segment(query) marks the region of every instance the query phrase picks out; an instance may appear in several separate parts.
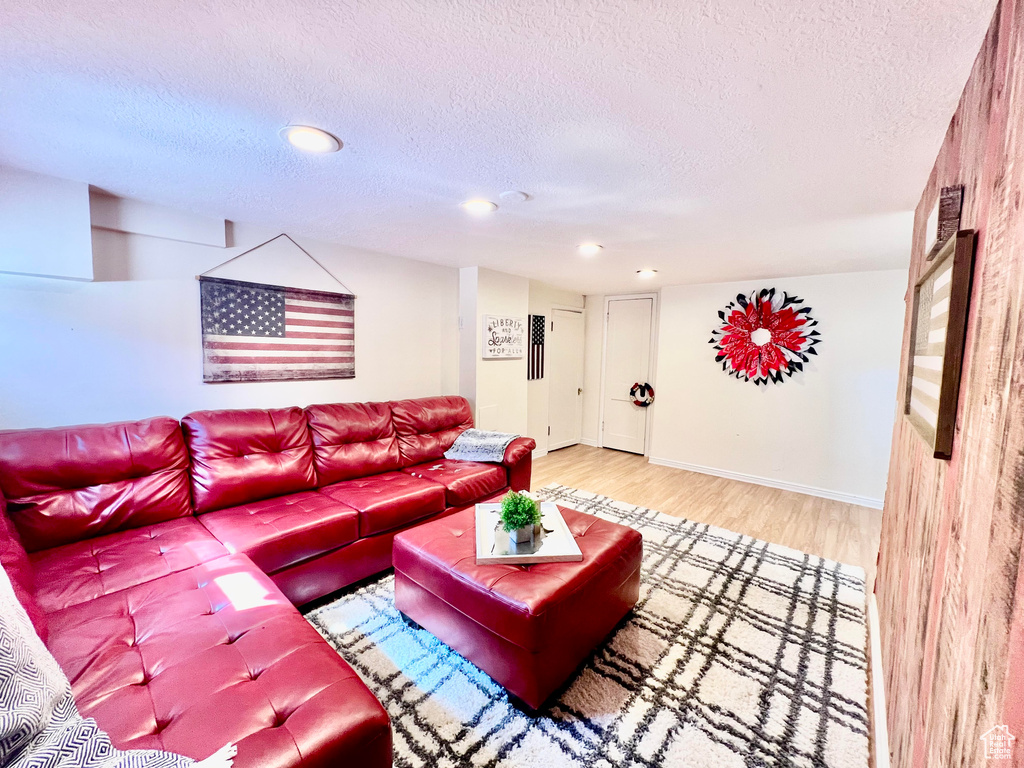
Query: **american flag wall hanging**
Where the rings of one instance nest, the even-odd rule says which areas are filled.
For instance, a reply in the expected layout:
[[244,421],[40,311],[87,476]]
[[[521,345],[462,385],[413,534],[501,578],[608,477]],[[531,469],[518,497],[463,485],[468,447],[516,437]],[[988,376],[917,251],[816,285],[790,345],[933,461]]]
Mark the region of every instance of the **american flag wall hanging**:
[[545,329],[546,317],[539,315],[530,315],[528,324],[529,330],[528,380],[534,380],[544,378]]
[[204,382],[271,381],[317,379],[354,378],[354,295],[301,289],[201,276],[200,283]]

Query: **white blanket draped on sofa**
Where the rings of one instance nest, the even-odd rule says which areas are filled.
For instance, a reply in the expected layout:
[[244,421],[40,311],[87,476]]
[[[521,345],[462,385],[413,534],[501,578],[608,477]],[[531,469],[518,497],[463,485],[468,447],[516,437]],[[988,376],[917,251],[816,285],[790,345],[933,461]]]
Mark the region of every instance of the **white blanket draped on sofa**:
[[516,439],[519,435],[469,428],[459,434],[451,448],[444,453],[445,459],[456,460],[498,463],[503,461],[505,451],[511,442]]
[[207,768],[230,766],[235,747],[227,747],[201,763],[177,754],[153,750],[122,751],[115,748],[106,733],[90,718],[83,718],[77,710],[68,680],[33,628],[27,614],[15,596],[7,573],[0,567],[0,767],[9,768]]

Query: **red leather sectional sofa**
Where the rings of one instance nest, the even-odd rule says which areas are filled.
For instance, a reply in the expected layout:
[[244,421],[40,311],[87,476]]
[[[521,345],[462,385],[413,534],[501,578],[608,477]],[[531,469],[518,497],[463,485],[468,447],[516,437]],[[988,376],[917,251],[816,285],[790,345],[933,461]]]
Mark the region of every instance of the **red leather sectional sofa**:
[[94,717],[121,748],[162,748],[202,759],[229,741],[239,744],[236,766],[391,766],[391,736],[387,714],[354,672],[294,608],[390,567],[392,537],[402,530],[530,485],[532,439],[517,438],[508,448],[502,465],[445,461],[442,454],[473,421],[467,401],[453,396],[383,403],[342,404],[262,410],[199,411],[178,422],[167,417],[115,424],[0,432],[0,558],[41,634],[69,677],[82,715]]

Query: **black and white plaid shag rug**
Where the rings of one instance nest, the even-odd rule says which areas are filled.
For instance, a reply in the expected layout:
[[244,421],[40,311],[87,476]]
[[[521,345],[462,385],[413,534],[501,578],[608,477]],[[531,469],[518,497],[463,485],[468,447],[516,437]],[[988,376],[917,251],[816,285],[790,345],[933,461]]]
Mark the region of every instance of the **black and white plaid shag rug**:
[[503,688],[425,631],[408,628],[393,605],[393,575],[383,576],[306,615],[309,620],[356,670],[389,710],[393,725],[396,766],[433,768],[478,767],[499,768],[585,766],[589,768],[796,766],[864,768],[868,765],[867,671],[864,573],[862,569],[563,486],[551,485],[539,491],[542,498],[639,529],[645,537],[641,597],[632,616],[592,656],[540,718],[531,719],[509,706]]

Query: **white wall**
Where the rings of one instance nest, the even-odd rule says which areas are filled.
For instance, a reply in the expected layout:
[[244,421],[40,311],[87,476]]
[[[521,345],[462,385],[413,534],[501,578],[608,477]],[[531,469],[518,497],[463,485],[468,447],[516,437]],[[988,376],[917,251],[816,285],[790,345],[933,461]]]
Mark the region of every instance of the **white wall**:
[[587,445],[597,446],[599,441],[600,425],[600,399],[603,356],[604,330],[604,295],[586,295],[585,300],[584,320],[585,324],[585,344],[582,442]]
[[[91,232],[98,282],[82,283],[0,274],[0,428],[36,427],[140,418],[163,414],[177,417],[196,409],[302,405],[318,402],[378,400],[455,393],[458,387],[458,270],[299,238],[295,239],[345,282],[356,296],[356,378],[351,380],[202,384],[198,283],[195,276],[281,232],[240,224],[233,226],[232,248],[218,248],[96,229]],[[296,273],[306,270],[309,262],[294,261]],[[337,289],[328,278],[324,290]]]
[[[730,477],[881,507],[886,481],[900,355],[907,271],[895,270],[780,279],[767,281],[665,287],[661,290],[659,349],[656,383],[657,401],[651,408],[655,426],[651,451],[651,462]],[[772,286],[804,298],[818,322],[821,336],[817,357],[784,383],[759,387],[724,374],[709,341],[720,310],[739,293]]]
[[[545,374],[543,378],[527,381],[528,413],[528,423],[527,434],[538,442],[533,458],[541,457],[548,452],[549,400],[549,370],[554,363],[548,355],[545,364]],[[585,304],[584,295],[560,289],[542,282],[529,280],[529,314],[545,316],[549,329],[554,308],[576,308],[582,310]]]
[[508,359],[483,359],[481,345],[484,315],[501,315],[519,317],[525,321],[529,306],[529,279],[482,268],[471,267],[459,269],[461,326],[460,337],[460,393],[473,403],[476,426],[481,429],[502,431],[524,435],[528,434],[526,358]]
[[88,193],[92,226],[110,230],[215,246],[223,248],[228,245],[226,238],[227,222],[222,218],[201,216],[137,200],[109,195],[94,188]]
[[0,272],[41,275],[76,280],[93,280],[93,256],[91,252],[89,186],[84,183],[65,180],[0,166]]
[[480,341],[480,327],[477,319],[478,267],[469,267],[459,269],[459,363],[458,392],[469,401],[475,419],[476,413],[477,383],[477,360]]

